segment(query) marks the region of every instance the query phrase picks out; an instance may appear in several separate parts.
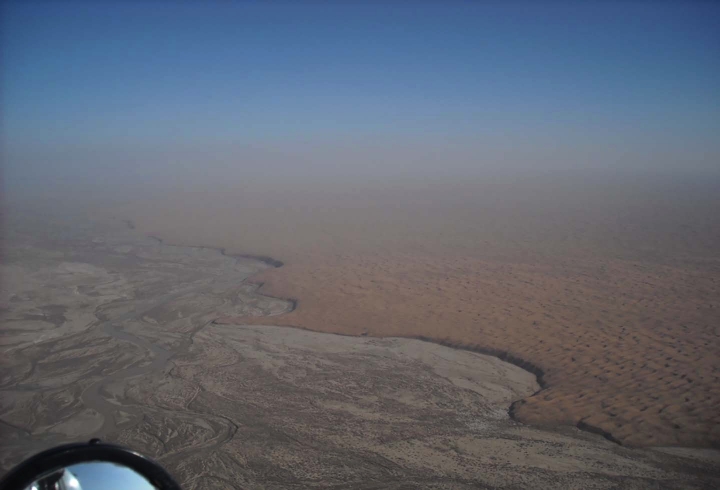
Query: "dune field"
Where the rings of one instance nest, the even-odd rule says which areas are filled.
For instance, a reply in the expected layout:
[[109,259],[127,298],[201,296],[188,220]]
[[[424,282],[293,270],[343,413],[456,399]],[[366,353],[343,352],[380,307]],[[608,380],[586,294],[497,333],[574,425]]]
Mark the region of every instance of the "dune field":
[[73,211],[56,207],[10,210],[3,242],[0,346],[3,374],[0,384],[0,473],[32,454],[54,445],[93,438],[125,445],[157,460],[187,489],[242,488],[617,488],[715,488],[720,480],[718,451],[705,449],[623,447],[573,427],[536,428],[511,420],[509,406],[541,389],[535,374],[494,357],[413,339],[325,334],[295,328],[221,324],[220,318],[284,318],[294,303],[262,295],[245,279],[271,267],[262,261],[224,256],[217,249],[173,246],[146,236],[122,219],[90,220],[88,207]]
[[544,389],[512,406],[517,420],[539,425],[568,424],[600,433],[614,441],[633,446],[683,446],[716,447],[720,442],[720,236],[720,196],[716,182],[665,176],[618,175],[613,178],[576,175],[537,176],[456,183],[410,181],[405,184],[311,188],[252,187],[159,196],[117,208],[141,230],[172,243],[223,247],[230,253],[270,256],[285,263],[283,267],[263,271],[251,280],[262,284],[262,293],[298,301],[295,310],[282,316],[255,319],[227,317],[222,322],[285,325],[352,335],[420,337],[502,355],[539,373]]

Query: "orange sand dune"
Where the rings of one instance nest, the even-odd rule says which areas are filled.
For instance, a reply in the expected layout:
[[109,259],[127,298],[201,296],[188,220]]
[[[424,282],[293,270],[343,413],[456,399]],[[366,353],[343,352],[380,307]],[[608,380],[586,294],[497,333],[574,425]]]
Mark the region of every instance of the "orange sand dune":
[[452,189],[388,189],[355,193],[246,191],[237,193],[160,198],[123,210],[142,230],[178,243],[227,247],[229,252],[271,255],[287,264],[254,277],[266,294],[297,299],[297,310],[279,317],[227,319],[223,322],[291,325],[320,331],[381,336],[422,336],[454,344],[506,352],[541,368],[546,388],[513,406],[517,419],[534,424],[571,424],[606,432],[610,437],[630,445],[720,446],[720,218],[712,211],[720,208],[720,195],[714,187],[669,181],[559,182],[551,180],[459,186]]
[[[716,332],[719,285],[710,276],[666,267],[650,269],[634,262],[576,263],[530,266],[472,259],[382,258],[357,258],[330,265],[292,265],[260,274],[255,280],[265,283],[261,291],[273,296],[300,298],[297,309],[282,317],[233,320],[242,323],[293,325],[320,331],[381,336],[422,336],[465,345],[502,350],[542,367],[547,388],[517,406],[515,414],[521,421],[538,424],[559,423],[575,425],[581,421],[611,434],[615,438],[630,445],[711,445],[720,442],[720,377],[718,370],[718,338]],[[709,303],[708,292],[716,297]]]

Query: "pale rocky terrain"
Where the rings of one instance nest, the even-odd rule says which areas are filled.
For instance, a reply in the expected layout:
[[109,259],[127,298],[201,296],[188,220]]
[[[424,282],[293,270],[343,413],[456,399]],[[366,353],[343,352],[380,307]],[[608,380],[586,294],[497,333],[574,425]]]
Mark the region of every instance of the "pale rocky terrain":
[[[95,220],[87,212],[36,207],[5,212],[1,295],[0,466],[5,471],[26,456],[52,445],[96,437],[125,444],[158,459],[188,488],[710,488],[720,485],[719,455],[713,450],[624,448],[597,435],[571,427],[538,428],[514,421],[508,413],[513,401],[530,398],[540,387],[534,374],[494,357],[412,339],[341,336],[283,327],[218,324],[220,318],[292,319],[294,303],[262,295],[246,279],[270,268],[264,261],[226,256],[215,249],[171,246],[143,235],[123,218]],[[372,332],[372,320],[363,327]]]

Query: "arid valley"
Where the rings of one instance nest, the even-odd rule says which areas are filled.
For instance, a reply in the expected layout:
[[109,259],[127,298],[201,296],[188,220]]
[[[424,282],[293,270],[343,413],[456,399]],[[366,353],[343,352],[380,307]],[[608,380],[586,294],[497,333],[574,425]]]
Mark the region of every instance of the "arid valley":
[[320,2],[1,2],[0,19],[0,489],[169,490],[225,489],[720,489],[720,2]]
[[506,193],[487,195],[494,208],[461,189],[438,205],[410,209],[426,191],[411,188],[399,196],[375,195],[372,201],[323,195],[294,196],[246,193],[205,202],[155,197],[153,207],[142,200],[120,206],[21,204],[6,207],[2,276],[2,468],[6,470],[21,459],[50,445],[93,438],[124,444],[159,459],[186,488],[706,488],[720,485],[719,416],[717,217],[707,210],[717,196],[700,188],[681,207],[658,197],[668,189],[636,188],[634,198],[603,207],[619,213],[604,220],[592,213],[603,192],[568,196],[562,186],[523,202]]

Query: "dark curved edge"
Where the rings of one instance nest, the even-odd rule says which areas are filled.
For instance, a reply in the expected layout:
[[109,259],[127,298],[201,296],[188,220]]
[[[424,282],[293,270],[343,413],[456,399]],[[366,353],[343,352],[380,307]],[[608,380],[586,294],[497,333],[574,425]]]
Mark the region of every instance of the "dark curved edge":
[[224,255],[232,257],[243,258],[255,260],[260,261],[275,268],[281,267],[285,264],[281,261],[273,258],[272,257],[255,255],[245,254],[232,255],[226,254],[224,248],[220,251]]
[[[276,296],[272,296],[266,295],[258,291],[264,286],[265,282],[251,282],[246,284],[254,286],[254,293],[263,296],[274,299],[276,299],[290,303],[290,306],[287,311],[281,313],[276,315],[270,315],[260,316],[263,317],[278,316],[293,312],[298,306],[298,300],[292,298],[288,298]],[[282,325],[284,327],[291,328],[295,328],[308,331],[320,333],[325,333],[299,327],[288,326]],[[210,323],[219,324],[214,321]],[[343,334],[334,334],[337,335],[345,335]]]
[[0,480],[0,490],[22,490],[47,473],[81,463],[96,462],[108,462],[117,464],[131,469],[144,477],[159,490],[181,490],[181,488],[167,471],[157,463],[150,459],[125,447],[109,444],[103,444],[93,440],[88,443],[77,443],[58,446],[39,453],[27,459],[15,467]]
[[[521,368],[535,375],[538,384],[541,388],[531,395],[523,398],[512,403],[508,410],[508,414],[511,419],[519,423],[524,423],[517,418],[516,409],[526,403],[526,399],[533,397],[539,394],[549,386],[544,379],[544,370],[537,365],[508,352],[500,349],[487,348],[473,344],[465,344],[448,340],[438,340],[422,336],[415,336],[411,338],[438,344],[461,350],[465,350],[477,353],[496,357],[503,361]],[[579,430],[599,435],[603,437],[607,440],[622,446],[622,442],[616,438],[609,432],[580,420],[575,427]]]
[[[541,388],[531,395],[523,398],[512,403],[507,411],[509,416],[514,422],[523,423],[518,419],[516,411],[518,407],[526,403],[526,399],[537,395],[549,386],[544,379],[544,370],[537,365],[508,352],[503,350],[483,347],[475,344],[466,344],[446,339],[434,339],[423,336],[413,336],[412,338],[424,341],[438,344],[452,348],[495,357],[503,361],[521,368],[535,375],[538,384]],[[599,428],[591,426],[581,421],[575,426],[581,430],[601,435],[608,440],[616,443],[622,445],[620,441],[615,438],[609,433]]]
[[483,347],[475,344],[465,344],[460,342],[452,341],[448,339],[435,339],[424,336],[413,336],[408,338],[410,338],[438,344],[460,350],[464,350],[480,354],[496,357],[503,361],[514,365],[534,374],[541,389],[547,388],[547,384],[544,380],[544,370],[538,366],[532,363],[503,350]]
[[[537,395],[547,388],[548,384],[544,379],[545,372],[542,368],[533,363],[501,349],[488,348],[473,344],[467,344],[447,339],[437,339],[421,336],[407,336],[403,338],[409,338],[437,344],[456,349],[463,350],[496,357],[503,361],[521,368],[535,375],[538,384],[540,389],[528,397],[516,401],[511,404],[508,410],[509,417],[516,422],[521,423],[516,414],[517,407],[523,405],[526,399]],[[225,248],[198,246],[176,245],[197,248],[215,250],[228,257],[251,259],[260,261],[276,268],[282,267],[284,263],[271,257],[246,254],[231,255],[226,253]],[[610,441],[622,446],[622,442],[603,429],[590,425],[581,420],[576,424],[576,428],[583,431],[599,435]],[[296,299],[276,297],[291,303],[291,308],[285,313],[289,313],[296,309],[298,303]],[[149,234],[148,237],[156,240],[161,244],[166,243],[160,238]],[[316,332],[310,329],[288,325],[284,327],[296,328]],[[336,334],[343,336],[357,336],[346,334]],[[368,336],[367,331],[360,336]],[[263,283],[259,283],[258,289],[262,287]]]
[[617,439],[610,433],[598,427],[587,424],[584,420],[580,420],[576,426],[580,430],[600,435],[609,441],[617,444],[622,446],[622,442]]
[[170,246],[201,249],[211,250],[219,252],[222,255],[227,257],[243,259],[249,259],[262,262],[272,267],[277,268],[282,267],[285,263],[281,261],[268,256],[248,254],[227,254],[225,247],[194,246],[190,245],[166,243],[163,239],[153,235],[147,235],[148,238],[155,240],[160,244]]

